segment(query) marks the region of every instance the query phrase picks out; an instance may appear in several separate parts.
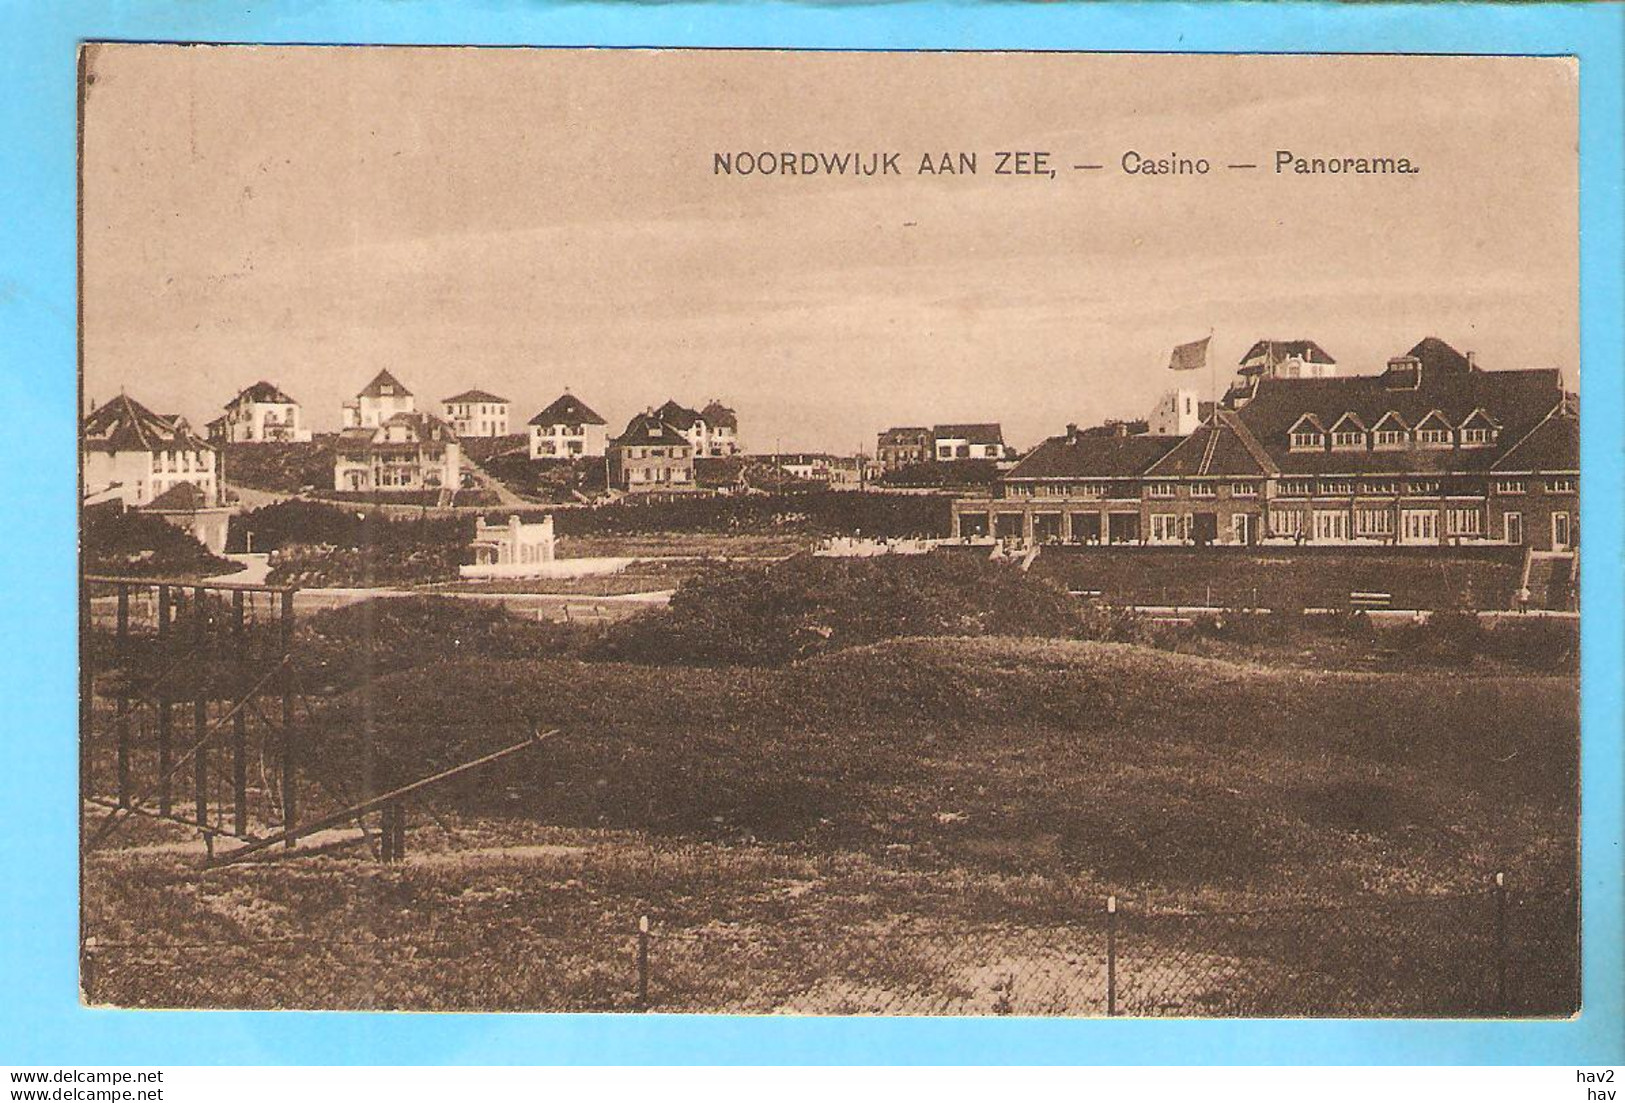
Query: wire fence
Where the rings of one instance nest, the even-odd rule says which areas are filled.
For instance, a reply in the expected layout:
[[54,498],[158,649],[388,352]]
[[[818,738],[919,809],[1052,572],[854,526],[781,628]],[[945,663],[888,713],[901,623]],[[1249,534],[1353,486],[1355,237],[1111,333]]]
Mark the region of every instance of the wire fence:
[[915,918],[838,931],[797,928],[793,923],[710,925],[668,930],[645,917],[588,931],[517,927],[436,929],[378,938],[301,936],[244,942],[84,940],[82,983],[86,1002],[103,1006],[158,1007],[940,1015],[1265,1017],[1561,1017],[1579,1008],[1579,922],[1574,891],[1511,891],[1498,885],[1486,892],[1405,899],[1381,898],[1225,912],[1107,906],[1064,923],[975,925]]

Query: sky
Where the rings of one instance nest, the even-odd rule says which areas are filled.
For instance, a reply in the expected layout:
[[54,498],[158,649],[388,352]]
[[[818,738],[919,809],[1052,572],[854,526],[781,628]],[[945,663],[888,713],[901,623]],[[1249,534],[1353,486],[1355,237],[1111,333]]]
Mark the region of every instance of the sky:
[[[337,428],[341,403],[385,367],[417,394],[420,407],[475,386],[513,399],[515,428],[568,388],[619,428],[634,414],[673,397],[695,408],[716,397],[737,409],[746,449],[858,451],[886,426],[997,420],[1017,447],[1077,424],[1143,416],[1174,382],[1208,390],[1208,373],[1168,373],[1171,346],[1211,334],[1219,388],[1254,339],[1315,339],[1349,372],[1372,372],[1428,334],[1445,339],[1489,368],[1558,367],[1578,387],[1577,80],[1569,59],[208,47],[107,45],[87,57],[83,171],[84,394],[87,402],[129,395],[203,425],[241,388],[264,378],[292,393],[317,431]],[[896,151],[901,173],[882,177],[717,175],[715,152]],[[1409,157],[1422,171],[1405,175],[1276,174],[1277,149],[1308,157]],[[1207,157],[1210,173],[1151,176],[1122,171],[1129,150],[1148,158]],[[1047,151],[1055,176],[996,174],[998,151]],[[977,174],[919,175],[922,153],[976,152]]]

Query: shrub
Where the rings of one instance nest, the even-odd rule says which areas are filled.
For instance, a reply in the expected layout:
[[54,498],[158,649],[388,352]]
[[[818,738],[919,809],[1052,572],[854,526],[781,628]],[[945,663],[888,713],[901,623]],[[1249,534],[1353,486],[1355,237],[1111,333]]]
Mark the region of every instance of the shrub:
[[803,555],[773,565],[716,567],[680,585],[668,608],[624,622],[610,631],[598,653],[604,657],[659,663],[776,665],[825,651],[897,637],[1004,635],[1073,638],[1123,638],[1139,624],[1120,613],[1082,607],[1066,593],[1009,567],[965,556],[900,556],[865,559],[823,558]]
[[1449,664],[1457,664],[1469,661],[1481,652],[1484,632],[1477,614],[1467,611],[1448,610],[1434,613],[1421,623],[1408,624],[1395,630],[1395,644],[1420,661]]
[[1482,634],[1482,648],[1487,655],[1535,669],[1556,672],[1569,672],[1578,669],[1580,650],[1580,633],[1578,620],[1540,617],[1531,619],[1500,619]]
[[240,564],[214,555],[188,533],[153,515],[107,508],[94,508],[85,510],[81,535],[83,562],[85,573],[147,577],[171,576],[206,577],[230,573],[242,569]]
[[472,539],[474,524],[472,518],[457,516],[434,516],[425,511],[414,517],[394,518],[380,510],[359,506],[344,506],[299,500],[286,500],[233,517],[227,546],[237,551],[246,550],[246,532],[253,532],[255,551],[270,551],[294,545],[325,545],[349,549],[462,547]]

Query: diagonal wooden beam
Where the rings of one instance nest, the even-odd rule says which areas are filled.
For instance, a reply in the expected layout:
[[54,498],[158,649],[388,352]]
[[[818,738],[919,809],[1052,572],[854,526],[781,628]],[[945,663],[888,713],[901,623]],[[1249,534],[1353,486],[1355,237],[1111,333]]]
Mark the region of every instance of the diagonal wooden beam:
[[283,843],[290,843],[298,838],[357,818],[384,805],[478,767],[485,765],[536,745],[559,733],[559,728],[544,732],[538,731],[523,741],[360,802],[342,810],[221,854],[211,861],[207,868],[213,869],[239,861],[267,848]]

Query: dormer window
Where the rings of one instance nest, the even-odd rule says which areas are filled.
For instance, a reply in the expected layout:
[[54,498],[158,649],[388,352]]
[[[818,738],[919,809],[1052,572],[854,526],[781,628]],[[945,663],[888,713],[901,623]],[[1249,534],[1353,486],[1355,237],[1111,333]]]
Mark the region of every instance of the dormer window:
[[1451,448],[1454,442],[1454,432],[1447,420],[1436,409],[1420,422],[1416,429],[1416,440],[1418,445],[1425,448]]
[[1334,425],[1331,432],[1332,448],[1337,451],[1364,450],[1366,445],[1366,434],[1365,427],[1355,415],[1349,413],[1342,416]]
[[1323,450],[1325,445],[1325,430],[1313,415],[1307,413],[1297,421],[1289,432],[1291,450],[1297,452]]
[[1388,412],[1376,425],[1372,434],[1374,448],[1378,450],[1394,450],[1403,449],[1409,445],[1410,430],[1398,413]]
[[1462,424],[1460,430],[1460,443],[1462,447],[1487,447],[1494,443],[1498,435],[1498,426],[1483,409],[1476,409]]

